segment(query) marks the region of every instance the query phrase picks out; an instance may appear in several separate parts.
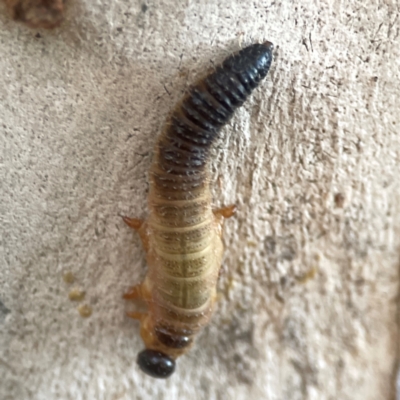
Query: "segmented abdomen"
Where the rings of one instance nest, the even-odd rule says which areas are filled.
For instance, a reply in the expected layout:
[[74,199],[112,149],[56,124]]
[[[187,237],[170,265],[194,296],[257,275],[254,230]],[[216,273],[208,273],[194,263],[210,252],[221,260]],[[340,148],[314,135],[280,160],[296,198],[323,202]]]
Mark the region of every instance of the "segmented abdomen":
[[150,211],[149,226],[151,234],[150,245],[153,261],[149,267],[149,278],[153,284],[154,311],[157,315],[157,323],[161,325],[172,325],[195,331],[203,325],[211,311],[215,295],[215,289],[222,256],[222,246],[218,224],[212,212],[207,163],[210,149],[221,128],[232,116],[234,112],[246,99],[251,92],[266,75],[269,69],[272,57],[272,43],[266,42],[250,46],[230,57],[210,75],[193,86],[171,115],[156,145],[154,161],[150,173],[150,190],[149,199]]

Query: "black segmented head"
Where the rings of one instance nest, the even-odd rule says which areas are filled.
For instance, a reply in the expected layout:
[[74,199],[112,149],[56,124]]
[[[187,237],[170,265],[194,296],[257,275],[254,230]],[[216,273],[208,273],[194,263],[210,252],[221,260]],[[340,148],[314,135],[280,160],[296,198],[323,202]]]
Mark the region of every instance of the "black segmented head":
[[175,361],[165,354],[159,351],[149,349],[145,349],[139,353],[137,358],[137,362],[142,371],[151,376],[155,378],[160,378],[165,379],[172,375],[175,369]]

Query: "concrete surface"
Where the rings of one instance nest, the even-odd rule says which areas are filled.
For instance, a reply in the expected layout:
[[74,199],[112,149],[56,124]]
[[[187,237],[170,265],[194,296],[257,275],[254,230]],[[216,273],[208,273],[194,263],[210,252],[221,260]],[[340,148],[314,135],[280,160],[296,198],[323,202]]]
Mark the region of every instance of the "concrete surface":
[[[196,1],[74,0],[68,4],[65,22],[54,31],[33,30],[10,20],[0,6],[0,219],[1,224],[0,271],[0,399],[82,399],[117,400],[140,399],[342,399],[394,400],[397,365],[400,227],[400,146],[399,125],[400,65],[399,6],[397,1],[320,0],[290,1]],[[224,237],[227,249],[219,289],[221,293],[216,314],[189,354],[179,360],[177,372],[169,381],[156,381],[143,375],[135,365],[136,354],[142,347],[137,324],[124,316],[127,306],[120,297],[129,285],[139,281],[145,272],[144,254],[138,239],[117,215],[146,216],[147,173],[155,140],[172,105],[179,100],[187,85],[241,46],[268,38],[276,47],[271,74],[224,131],[212,162],[216,206],[237,203],[238,215],[227,222]],[[87,291],[83,303],[93,308],[92,316],[83,319],[67,296],[72,287]],[[77,281],[69,285],[62,279],[65,272],[71,272]]]

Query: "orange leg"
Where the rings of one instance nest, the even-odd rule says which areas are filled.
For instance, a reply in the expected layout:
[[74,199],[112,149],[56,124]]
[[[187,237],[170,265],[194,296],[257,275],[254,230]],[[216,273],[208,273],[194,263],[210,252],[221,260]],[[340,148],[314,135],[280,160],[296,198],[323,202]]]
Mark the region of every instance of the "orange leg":
[[213,211],[214,214],[217,222],[221,230],[220,234],[222,234],[222,228],[224,220],[231,217],[235,214],[236,210],[236,205],[231,205]]
[[127,312],[126,315],[130,318],[135,319],[141,321],[146,317],[146,315],[145,313],[137,312]]
[[144,296],[142,292],[142,286],[141,284],[131,287],[123,296],[123,298],[127,300],[144,300]]
[[126,300],[137,300],[144,301],[148,303],[151,299],[151,294],[146,286],[146,279],[143,283],[130,287],[128,291],[122,297]]
[[[230,205],[213,211],[219,227],[219,235],[222,236],[222,230],[224,219],[225,219],[232,217],[236,212],[236,208],[237,209],[236,205]],[[225,271],[223,266],[221,264],[218,275],[218,279],[220,279],[222,274],[223,275]]]
[[236,205],[230,205],[213,211],[216,216],[221,216],[225,218],[229,218],[231,217],[235,214],[237,209]]
[[137,231],[141,228],[144,222],[143,220],[138,219],[134,218],[130,218],[126,216],[121,216],[125,224],[129,226],[131,228]]
[[126,225],[138,232],[139,235],[141,239],[143,247],[146,252],[148,251],[148,242],[149,242],[148,238],[149,236],[146,221],[140,219],[134,218],[130,218],[126,216],[125,216],[120,215]]
[[[145,301],[147,302],[149,298],[149,294],[145,287],[142,282],[142,284],[136,285],[130,288],[129,289],[122,297],[126,300],[138,300]],[[145,318],[147,314],[143,312],[137,312],[133,311],[135,312],[127,312],[126,315],[131,318],[141,321]]]
[[[148,234],[147,225],[145,221],[140,219],[132,218],[125,216],[121,216],[125,224],[139,233],[144,249],[147,253],[148,249]],[[150,295],[146,289],[146,287],[143,283],[130,287],[129,290],[122,296],[126,300],[137,300],[148,301]],[[145,318],[147,314],[142,312],[127,312],[126,315],[131,318],[141,321]]]

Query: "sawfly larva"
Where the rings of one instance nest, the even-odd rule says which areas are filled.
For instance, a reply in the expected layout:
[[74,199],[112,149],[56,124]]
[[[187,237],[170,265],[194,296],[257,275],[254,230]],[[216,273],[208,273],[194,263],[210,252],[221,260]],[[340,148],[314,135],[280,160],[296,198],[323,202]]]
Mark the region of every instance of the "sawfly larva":
[[207,324],[211,316],[216,298],[216,287],[222,259],[223,247],[221,238],[223,221],[234,213],[234,206],[212,211],[211,203],[210,180],[207,162],[212,145],[218,137],[220,131],[268,72],[272,59],[273,44],[267,41],[261,44],[253,44],[230,56],[209,75],[196,83],[172,112],[155,146],[155,156],[149,173],[150,187],[148,202],[150,215],[146,221],[123,217],[125,223],[139,232],[147,257],[148,271],[143,283],[133,287],[123,296],[127,300],[140,299],[146,302],[148,308],[146,313],[136,312],[127,314],[141,322],[141,335],[146,347],[138,356],[138,365],[148,375],[158,378],[168,378],[174,371],[176,358],[185,353],[191,346],[195,335]]

